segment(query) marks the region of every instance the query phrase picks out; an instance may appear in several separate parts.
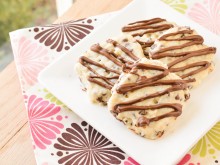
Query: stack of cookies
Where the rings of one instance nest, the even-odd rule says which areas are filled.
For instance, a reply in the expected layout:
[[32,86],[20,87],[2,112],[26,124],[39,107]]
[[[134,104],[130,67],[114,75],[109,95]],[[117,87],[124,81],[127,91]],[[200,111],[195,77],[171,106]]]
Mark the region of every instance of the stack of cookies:
[[122,28],[122,34],[117,37],[109,39],[106,42],[93,45],[79,60],[75,67],[78,75],[91,100],[93,103],[108,106],[108,110],[119,120],[123,122],[130,130],[143,137],[150,139],[157,139],[167,132],[168,129],[174,125],[175,121],[182,113],[183,107],[185,103],[190,97],[189,93],[191,89],[199,85],[204,78],[213,70],[213,58],[217,48],[207,46],[203,44],[204,40],[196,31],[188,27],[180,27],[161,18],[155,18],[148,20],[138,21],[127,25]]

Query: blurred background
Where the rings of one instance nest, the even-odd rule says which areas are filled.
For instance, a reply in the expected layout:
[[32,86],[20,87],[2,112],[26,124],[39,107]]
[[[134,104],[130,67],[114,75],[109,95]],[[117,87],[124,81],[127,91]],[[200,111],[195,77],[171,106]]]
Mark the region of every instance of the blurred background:
[[13,55],[10,43],[9,35],[8,33],[15,30],[22,28],[34,26],[50,24],[52,23],[69,8],[70,8],[74,0],[0,0],[0,71],[4,69],[13,59]]

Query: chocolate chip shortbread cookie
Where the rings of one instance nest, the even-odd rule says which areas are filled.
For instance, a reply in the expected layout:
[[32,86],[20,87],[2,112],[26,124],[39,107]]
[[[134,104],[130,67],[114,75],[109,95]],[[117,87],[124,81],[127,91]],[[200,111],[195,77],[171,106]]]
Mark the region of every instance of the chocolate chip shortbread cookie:
[[169,70],[179,76],[183,79],[188,81],[191,87],[195,87],[212,71],[214,67],[212,62],[214,55],[216,52],[216,48],[207,46],[203,43],[204,41],[203,37],[199,35],[196,31],[191,29],[188,27],[174,27],[176,28],[169,29],[156,40],[150,51],[150,58],[153,59],[159,60],[168,65]]
[[105,105],[107,104],[107,102],[111,95],[111,90],[115,83],[118,79],[122,71],[127,71],[131,69],[131,65],[140,58],[144,57],[143,51],[139,43],[137,43],[135,39],[129,35],[123,35],[113,40],[114,39],[108,39],[105,43],[93,45],[79,60],[75,67],[76,71],[90,98],[93,103],[99,103]]
[[139,21],[131,23],[127,25],[122,28],[122,32],[132,35],[141,45],[144,51],[145,56],[148,57],[148,53],[149,49],[154,43],[154,42],[158,37],[161,33],[173,27],[174,26],[173,23],[171,23],[161,18],[154,18],[152,19]]
[[173,73],[170,73],[166,65],[159,61],[155,60],[150,60],[143,58],[138,62],[137,62],[129,73],[123,73],[120,77],[119,81],[117,82],[112,90],[112,95],[108,103],[108,109],[113,113],[116,118],[124,123],[128,128],[132,130],[137,134],[143,137],[150,139],[156,139],[162,136],[174,123],[177,117],[181,115],[182,111],[182,107],[186,100],[188,100],[190,96],[188,90],[187,85],[184,80],[183,80]]

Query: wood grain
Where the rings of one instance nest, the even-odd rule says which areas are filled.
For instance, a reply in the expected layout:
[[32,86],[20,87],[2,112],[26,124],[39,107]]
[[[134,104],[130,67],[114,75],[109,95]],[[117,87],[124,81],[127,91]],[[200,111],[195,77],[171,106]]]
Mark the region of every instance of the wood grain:
[[17,73],[15,68],[15,64],[13,61],[5,70],[0,73],[0,108],[0,164],[14,164],[14,162],[19,162],[24,165],[26,164],[28,165],[28,162],[32,162],[34,165],[35,160],[31,143],[27,121],[27,114],[25,109],[24,102],[23,98],[21,94],[22,93],[19,82]]
[[[21,92],[20,85],[18,79],[17,74],[14,69],[15,65],[13,61],[8,67],[8,68],[3,71],[0,75],[0,80],[4,80],[0,82],[0,90],[1,88],[0,97],[0,108],[1,106],[0,113],[0,148],[1,148],[9,141],[11,137],[15,135],[21,126],[22,127],[26,122],[26,115],[27,114],[23,113],[24,107],[23,99],[21,96]],[[19,103],[17,104],[9,104],[12,102]]]
[[114,11],[118,10],[124,7],[130,2],[133,0],[77,0],[71,8],[62,16],[55,21],[56,23],[59,22],[63,22],[67,21],[72,20],[83,18],[96,15]]
[[13,137],[0,151],[0,161],[2,165],[32,165],[36,164],[35,158],[34,157],[33,150],[31,142],[28,123],[25,123]]
[[[36,164],[31,143],[30,137],[30,133],[28,128],[27,115],[25,108],[21,90],[14,62],[13,62],[5,68],[5,70],[0,73],[0,164],[15,165],[15,164],[22,165],[29,165]],[[128,4],[131,0],[94,0],[77,0],[71,8],[62,16],[55,21],[55,23],[82,18],[107,12],[114,11],[120,9]]]

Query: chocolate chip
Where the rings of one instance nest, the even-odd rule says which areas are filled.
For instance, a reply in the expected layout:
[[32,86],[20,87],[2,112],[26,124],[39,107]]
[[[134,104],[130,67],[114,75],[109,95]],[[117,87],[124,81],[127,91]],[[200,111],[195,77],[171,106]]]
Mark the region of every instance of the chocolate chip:
[[156,135],[157,137],[161,137],[164,133],[164,131],[159,131],[155,133],[157,134]]
[[135,132],[135,130],[130,128],[131,131]]
[[176,100],[180,100],[180,98],[178,94],[175,98]]
[[147,111],[143,110],[138,113],[141,115],[147,115]]
[[145,76],[139,76],[136,82],[141,82],[147,79],[147,77]]
[[143,116],[142,116],[138,118],[137,125],[139,127],[143,127],[150,124],[150,120],[147,118]]
[[145,135],[145,134],[141,132],[137,133],[142,137],[146,136]]
[[153,100],[154,104],[158,104],[158,100],[156,99]]
[[103,104],[104,105],[106,105],[106,103],[104,102],[102,97],[98,97],[97,100],[99,102]]
[[128,39],[126,38],[121,41],[125,42],[128,42]]
[[82,88],[82,90],[86,92],[87,90],[87,88]]
[[186,94],[184,95],[185,97],[185,101],[186,101],[190,98],[190,94]]
[[188,89],[192,89],[194,87],[192,85],[188,85]]

